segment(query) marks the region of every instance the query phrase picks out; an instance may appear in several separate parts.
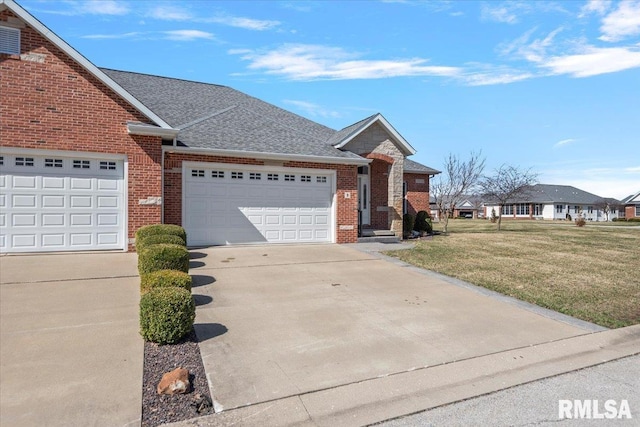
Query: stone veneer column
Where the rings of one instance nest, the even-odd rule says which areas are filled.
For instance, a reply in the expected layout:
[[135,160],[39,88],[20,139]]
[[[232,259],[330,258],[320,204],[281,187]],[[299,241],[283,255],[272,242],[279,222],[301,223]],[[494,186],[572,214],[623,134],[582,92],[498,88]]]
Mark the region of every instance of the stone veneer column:
[[394,161],[389,170],[388,183],[388,201],[389,211],[388,215],[389,229],[395,233],[397,237],[402,237],[403,231],[403,221],[402,217],[403,209],[403,181],[404,157],[398,153],[394,157]]

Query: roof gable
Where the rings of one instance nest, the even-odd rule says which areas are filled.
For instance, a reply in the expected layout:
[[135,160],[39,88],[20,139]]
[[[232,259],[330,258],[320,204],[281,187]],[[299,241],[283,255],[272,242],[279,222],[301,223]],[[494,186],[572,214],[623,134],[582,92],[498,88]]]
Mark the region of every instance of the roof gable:
[[416,151],[393,127],[380,113],[378,113],[371,116],[345,128],[338,132],[330,141],[330,142],[334,147],[339,149],[343,147],[371,126],[377,123],[379,125],[386,131],[403,153],[406,156],[412,155],[416,153]]
[[160,127],[166,129],[171,129],[171,126],[132,95],[119,85],[81,54],[77,51],[24,9],[12,0],[0,0],[0,10],[8,9],[19,18],[80,65],[87,71],[134,107],[138,111]]

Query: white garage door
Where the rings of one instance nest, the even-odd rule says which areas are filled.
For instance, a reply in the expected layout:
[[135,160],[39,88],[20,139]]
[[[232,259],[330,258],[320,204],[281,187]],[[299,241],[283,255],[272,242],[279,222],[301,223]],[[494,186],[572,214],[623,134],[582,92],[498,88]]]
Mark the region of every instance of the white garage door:
[[220,164],[196,164],[184,163],[183,168],[184,185],[183,212],[183,224],[187,232],[189,245],[217,245],[253,243],[333,242],[332,202],[334,173],[330,171],[237,166]]
[[124,160],[107,160],[84,157],[67,157],[60,155],[0,154],[0,252],[36,252],[82,250],[126,249],[124,204]]

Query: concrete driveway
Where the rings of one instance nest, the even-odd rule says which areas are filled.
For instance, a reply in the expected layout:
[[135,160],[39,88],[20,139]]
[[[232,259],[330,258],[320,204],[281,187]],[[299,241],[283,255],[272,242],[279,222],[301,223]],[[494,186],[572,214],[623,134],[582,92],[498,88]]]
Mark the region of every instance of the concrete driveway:
[[143,357],[143,341],[138,333],[139,280],[137,274],[137,259],[134,253],[78,253],[72,254],[0,256],[0,426],[132,426],[140,424]]
[[[528,310],[526,304],[512,303],[465,288],[407,266],[402,266],[343,245],[308,245],[302,246],[225,247],[194,250],[191,273],[195,279],[193,291],[197,304],[196,331],[201,341],[200,347],[218,414],[186,425],[230,425],[236,423],[262,425],[308,424],[319,425],[360,425],[375,422],[441,404],[452,398],[452,387],[462,387],[456,398],[475,395],[567,371],[613,355],[593,354],[591,348],[607,348],[603,340],[624,342],[624,338],[594,334],[593,325],[577,322],[561,315],[547,317],[543,311]],[[575,353],[584,354],[580,361],[566,356]],[[637,351],[639,331],[634,330],[634,345]],[[571,337],[581,341],[577,344],[567,341]],[[556,360],[556,364],[544,365],[548,360]]]

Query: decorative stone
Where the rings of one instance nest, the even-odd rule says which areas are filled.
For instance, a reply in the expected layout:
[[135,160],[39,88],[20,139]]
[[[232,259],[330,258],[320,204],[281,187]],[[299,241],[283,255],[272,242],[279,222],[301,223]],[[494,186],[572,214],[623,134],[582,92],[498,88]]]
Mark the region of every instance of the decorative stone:
[[189,370],[179,367],[172,371],[164,374],[160,382],[157,387],[158,394],[167,394],[169,395],[186,393],[189,389],[190,385],[189,378]]

